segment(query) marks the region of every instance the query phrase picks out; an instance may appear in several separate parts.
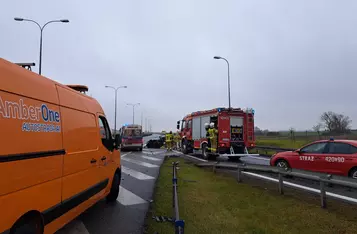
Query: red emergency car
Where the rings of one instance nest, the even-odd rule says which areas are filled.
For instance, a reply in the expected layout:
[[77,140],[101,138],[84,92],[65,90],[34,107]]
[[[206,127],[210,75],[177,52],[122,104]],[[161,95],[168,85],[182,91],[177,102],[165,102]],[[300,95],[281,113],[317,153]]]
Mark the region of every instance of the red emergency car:
[[270,165],[273,166],[293,168],[340,175],[352,177],[357,179],[357,140],[324,140],[316,141],[294,151],[279,152],[271,157]]

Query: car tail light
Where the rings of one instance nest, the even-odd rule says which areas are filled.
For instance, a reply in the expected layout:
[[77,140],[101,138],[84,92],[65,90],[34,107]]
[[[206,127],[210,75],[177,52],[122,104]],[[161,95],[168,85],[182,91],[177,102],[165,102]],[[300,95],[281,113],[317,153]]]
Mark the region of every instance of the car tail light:
[[221,147],[224,147],[226,145],[223,143],[221,143]]

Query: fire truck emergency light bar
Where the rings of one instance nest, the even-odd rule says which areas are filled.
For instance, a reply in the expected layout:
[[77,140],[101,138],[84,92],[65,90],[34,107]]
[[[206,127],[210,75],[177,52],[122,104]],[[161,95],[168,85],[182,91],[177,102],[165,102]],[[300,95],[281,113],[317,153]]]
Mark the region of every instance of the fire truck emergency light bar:
[[221,108],[210,109],[212,110],[201,111],[193,112],[192,111],[191,116],[202,114],[213,112],[220,112],[224,111],[239,112],[244,112],[250,114],[255,114],[255,112],[253,108],[245,108],[245,110],[244,111],[240,108],[230,108],[232,109],[227,108],[219,107]]

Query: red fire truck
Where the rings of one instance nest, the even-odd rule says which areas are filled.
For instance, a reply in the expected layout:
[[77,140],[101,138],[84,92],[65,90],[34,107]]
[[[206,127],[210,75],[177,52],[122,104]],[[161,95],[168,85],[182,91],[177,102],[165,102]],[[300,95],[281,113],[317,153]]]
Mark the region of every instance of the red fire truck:
[[[177,129],[180,130],[182,152],[186,154],[191,153],[194,151],[200,151],[205,159],[211,156],[227,156],[230,158],[237,158],[248,155],[248,149],[255,147],[254,124],[254,110],[250,108],[243,110],[240,108],[216,108],[211,110],[199,111],[186,115],[183,119],[177,122]],[[218,130],[218,143],[217,154],[213,154],[209,152],[209,142],[206,135],[205,123],[212,123],[213,122]]]

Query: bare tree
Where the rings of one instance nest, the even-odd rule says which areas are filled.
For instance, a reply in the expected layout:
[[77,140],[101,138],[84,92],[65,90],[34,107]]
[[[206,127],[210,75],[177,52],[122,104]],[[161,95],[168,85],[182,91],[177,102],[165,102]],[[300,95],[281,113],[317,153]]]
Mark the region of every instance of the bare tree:
[[350,125],[352,122],[349,117],[344,115],[335,113],[331,111],[327,111],[329,112],[324,112],[320,117],[323,124],[327,131],[328,131],[331,133],[345,133],[350,131]]
[[295,130],[292,126],[289,130],[291,139],[293,141],[295,141]]
[[323,124],[321,123],[316,123],[318,124],[314,125],[312,129],[313,129],[313,131],[317,132],[317,133],[320,137],[321,130],[323,126]]

